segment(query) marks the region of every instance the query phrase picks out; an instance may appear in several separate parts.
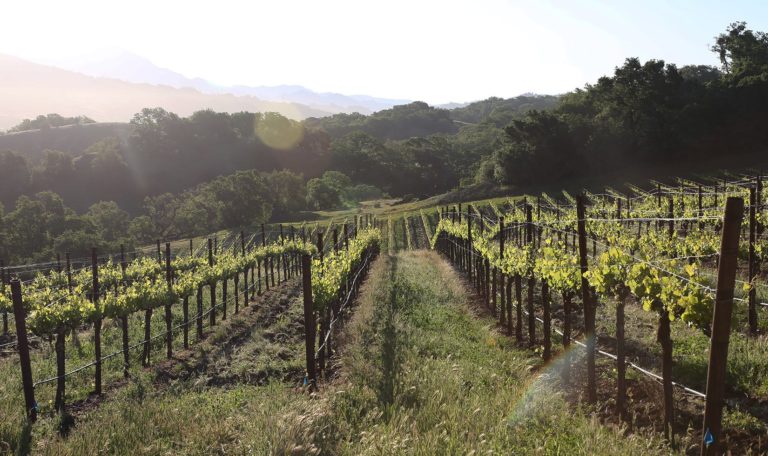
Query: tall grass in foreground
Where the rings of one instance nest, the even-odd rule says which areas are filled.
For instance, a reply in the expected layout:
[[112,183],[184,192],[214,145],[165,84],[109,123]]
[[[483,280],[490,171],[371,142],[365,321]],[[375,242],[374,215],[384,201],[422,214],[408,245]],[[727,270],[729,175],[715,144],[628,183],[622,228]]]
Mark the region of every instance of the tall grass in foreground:
[[372,272],[372,278],[353,319],[347,329],[347,350],[342,359],[343,378],[326,391],[295,424],[291,434],[302,436],[297,449],[324,454],[620,454],[664,454],[670,451],[657,438],[637,435],[624,437],[620,431],[605,427],[579,409],[567,404],[551,384],[557,370],[544,367],[533,373],[539,362],[527,353],[511,346],[507,338],[494,333],[492,321],[471,315],[467,309],[466,294],[458,278],[436,254],[421,251],[404,253],[380,260]]

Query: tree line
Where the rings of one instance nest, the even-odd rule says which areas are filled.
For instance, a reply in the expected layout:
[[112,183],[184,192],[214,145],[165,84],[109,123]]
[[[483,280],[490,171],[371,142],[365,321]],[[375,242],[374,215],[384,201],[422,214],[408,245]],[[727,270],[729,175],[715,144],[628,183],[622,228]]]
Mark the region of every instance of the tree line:
[[562,179],[607,173],[640,165],[670,165],[700,162],[719,157],[764,151],[768,138],[765,126],[768,119],[768,35],[748,29],[744,21],[730,24],[725,33],[718,35],[712,50],[720,60],[720,68],[703,65],[678,66],[659,60],[642,61],[630,57],[609,76],[602,77],[595,83],[564,95],[556,108],[549,111],[532,110],[524,118],[513,120],[505,129],[504,145],[485,157],[478,171],[477,180],[522,186],[558,181]]
[[382,197],[381,190],[369,185],[352,183],[348,176],[336,171],[327,171],[323,176],[306,181],[302,175],[288,170],[261,172],[251,169],[219,177],[177,194],[168,192],[144,198],[141,214],[133,216],[112,200],[96,202],[80,213],[66,205],[64,198],[55,192],[45,191],[19,197],[12,209],[5,213],[0,204],[0,258],[13,263],[25,261],[48,260],[63,252],[86,257],[94,246],[101,251],[118,251],[123,244],[127,249],[151,243],[158,239],[169,240],[203,235],[224,229],[239,227],[255,230],[258,225],[273,220],[306,219],[312,216],[304,211],[308,208],[317,209],[337,208],[354,204],[362,200]]

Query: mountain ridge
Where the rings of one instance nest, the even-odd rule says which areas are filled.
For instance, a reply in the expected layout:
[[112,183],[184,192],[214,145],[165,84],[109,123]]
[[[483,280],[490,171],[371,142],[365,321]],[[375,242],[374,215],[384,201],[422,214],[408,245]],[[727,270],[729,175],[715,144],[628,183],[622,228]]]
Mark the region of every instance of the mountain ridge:
[[76,57],[53,59],[43,62],[49,65],[95,77],[104,77],[136,83],[144,83],[168,86],[181,89],[192,88],[207,94],[225,94],[254,96],[267,101],[286,102],[303,104],[315,109],[340,112],[368,114],[397,105],[410,103],[412,100],[376,97],[368,95],[349,95],[333,92],[317,92],[300,85],[290,84],[272,86],[264,85],[253,86],[245,84],[222,85],[197,77],[188,77],[176,71],[157,65],[147,58],[118,48],[95,51]]
[[57,113],[67,116],[85,115],[101,122],[127,122],[136,113],[147,107],[161,106],[182,116],[187,116],[198,110],[210,109],[220,112],[277,112],[292,119],[301,120],[308,117],[321,117],[344,111],[340,109],[318,109],[302,104],[263,100],[252,95],[206,94],[192,88],[178,88],[123,81],[115,79],[89,76],[55,67],[32,62],[5,54],[0,54],[0,72],[3,76],[3,83],[0,87],[0,130],[5,130],[17,124],[26,118],[33,118],[42,113]]

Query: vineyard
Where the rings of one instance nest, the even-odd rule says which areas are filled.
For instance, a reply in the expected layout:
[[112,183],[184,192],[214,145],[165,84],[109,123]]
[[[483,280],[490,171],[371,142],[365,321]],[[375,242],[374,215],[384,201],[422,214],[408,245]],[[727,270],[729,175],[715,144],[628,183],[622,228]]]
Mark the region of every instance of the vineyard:
[[[12,367],[17,380],[21,377],[27,418],[34,423],[39,415],[50,415],[51,411],[64,411],[66,395],[77,398],[77,407],[100,395],[109,384],[120,385],[120,377],[130,378],[133,353],[138,350],[139,363],[145,368],[152,363],[152,351],[165,348],[165,359],[173,359],[174,347],[185,349],[203,340],[217,324],[217,316],[222,321],[237,315],[256,298],[301,276],[305,287],[305,318],[318,321],[316,356],[321,370],[325,368],[325,354],[331,355],[331,332],[342,311],[353,300],[371,262],[379,252],[380,233],[356,218],[355,225],[330,223],[326,234],[317,226],[312,229],[291,227],[290,235],[284,234],[282,225],[267,233],[262,225],[260,235],[232,234],[220,243],[210,238],[196,249],[190,239],[188,250],[174,255],[168,242],[163,251],[158,240],[156,254],[150,249],[129,253],[133,258],[128,261],[126,253],[99,255],[94,248],[91,259],[66,257],[65,264],[59,259],[52,263],[2,268],[3,291],[0,297],[3,320],[3,357],[18,356],[18,365]],[[153,324],[165,324],[162,332],[153,331]],[[45,346],[53,345],[54,364],[49,361],[51,352]],[[89,347],[82,341],[86,336],[93,342]],[[334,243],[324,242],[330,232]],[[314,381],[314,372],[303,382]],[[55,383],[55,392],[44,387]],[[89,372],[93,382],[86,379]]]
[[[271,374],[302,390],[317,391],[323,379],[331,378],[340,358],[336,339],[379,252],[433,249],[465,275],[466,285],[510,342],[541,360],[540,371],[554,382],[571,403],[599,404],[602,420],[632,429],[662,434],[673,449],[703,448],[710,455],[725,447],[740,452],[766,452],[764,421],[768,420],[768,350],[764,342],[766,297],[761,264],[768,249],[761,177],[746,176],[725,182],[678,181],[674,186],[655,182],[649,191],[633,186],[627,194],[609,189],[599,194],[520,197],[421,209],[402,213],[356,215],[347,219],[273,227],[251,234],[233,232],[221,239],[179,241],[132,252],[100,253],[94,250],[91,258],[66,258],[43,264],[3,267],[0,301],[4,321],[0,363],[7,379],[0,407],[11,415],[23,398],[25,416],[31,423],[63,412],[98,407],[99,398],[159,363],[165,372],[180,359],[192,359],[220,341],[237,339],[237,325],[269,328],[268,336],[292,351],[273,354],[290,367],[257,377],[268,384]],[[11,448],[22,445],[11,420],[2,431]],[[277,330],[270,327],[282,315],[292,318]],[[219,326],[233,334],[216,333]]]
[[[598,400],[598,375],[595,356],[599,354],[612,362],[615,389],[612,402],[613,413],[622,421],[632,421],[627,399],[640,388],[631,389],[627,368],[662,384],[661,431],[674,442],[674,434],[701,425],[689,406],[679,418],[675,414],[675,391],[698,403],[692,408],[700,413],[706,403],[705,426],[699,437],[708,451],[737,445],[745,430],[729,436],[721,434],[721,407],[725,404],[748,422],[764,422],[766,368],[760,311],[764,307],[760,266],[764,247],[761,179],[747,178],[740,181],[710,186],[681,181],[679,187],[658,186],[649,193],[636,188],[631,196],[610,192],[572,197],[566,193],[562,202],[543,194],[533,206],[525,199],[512,202],[502,210],[492,205],[481,211],[475,206],[442,209],[431,244],[463,270],[500,324],[521,343],[539,351],[546,362],[556,359],[554,335],[560,338],[562,384],[570,386],[574,344],[586,348],[586,373],[584,395],[590,403]],[[649,316],[633,316],[652,329],[661,352],[648,346],[648,336],[632,331],[632,338],[627,337],[627,306],[635,303]],[[673,328],[685,335],[673,343],[672,323],[681,322]],[[765,432],[761,424],[752,429],[758,437]],[[729,336],[733,325],[734,329],[729,355]],[[706,354],[709,337],[713,340],[710,352]],[[675,356],[675,346],[685,352]],[[735,301],[732,321],[731,303]]]

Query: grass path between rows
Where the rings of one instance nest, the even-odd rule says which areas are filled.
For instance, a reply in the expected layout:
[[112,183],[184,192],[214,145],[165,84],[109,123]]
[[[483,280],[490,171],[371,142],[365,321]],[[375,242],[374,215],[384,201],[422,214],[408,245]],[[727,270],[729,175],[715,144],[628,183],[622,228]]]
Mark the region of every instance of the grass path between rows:
[[464,284],[446,262],[433,252],[413,251],[382,257],[376,264],[353,317],[345,331],[345,351],[341,357],[341,375],[318,395],[320,400],[310,402],[309,409],[299,415],[289,434],[297,440],[291,451],[296,453],[354,455],[363,454],[622,454],[667,454],[671,451],[656,438],[636,435],[624,436],[620,431],[602,425],[583,410],[567,404],[551,383],[556,373],[529,353],[514,347],[507,337],[496,333],[493,320],[473,314]]

